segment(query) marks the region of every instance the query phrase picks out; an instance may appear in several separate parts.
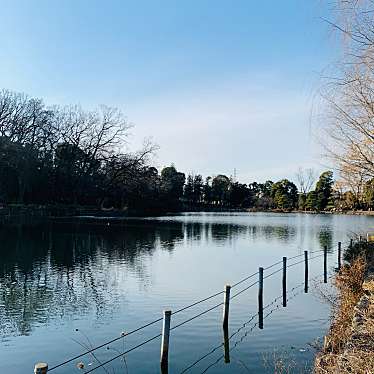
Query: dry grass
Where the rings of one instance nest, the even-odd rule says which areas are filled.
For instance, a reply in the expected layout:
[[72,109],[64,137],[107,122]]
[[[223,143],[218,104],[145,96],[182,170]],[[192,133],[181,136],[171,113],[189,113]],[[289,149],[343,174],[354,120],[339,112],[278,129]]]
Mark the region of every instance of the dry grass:
[[372,352],[361,351],[354,351],[350,354],[338,355],[330,354],[324,357],[323,366],[319,366],[315,368],[315,372],[321,374],[348,374],[373,374],[374,366],[374,356]]
[[343,267],[339,275],[336,276],[335,280],[335,284],[338,290],[338,295],[337,302],[333,307],[333,311],[334,319],[328,336],[325,342],[325,349],[332,353],[339,353],[351,335],[351,326],[354,313],[354,308],[363,294],[363,290],[362,286],[366,267],[365,262],[361,256],[353,262],[351,266],[347,266]]
[[269,352],[263,355],[263,361],[266,372],[274,374],[304,374],[311,373],[310,363],[306,362],[304,364],[299,362],[298,361],[293,353],[287,350],[283,351],[277,350],[272,351],[274,352]]
[[[333,309],[333,321],[330,329],[329,334],[326,338],[323,351],[316,358],[314,372],[317,374],[347,373],[364,374],[374,373],[374,305],[371,304],[362,317],[366,322],[363,329],[358,331],[352,329],[353,318],[357,312],[355,308],[365,291],[363,285],[367,263],[365,257],[358,257],[353,260],[351,265],[343,267],[341,271],[336,277],[335,282],[338,292],[338,297],[334,300]],[[374,282],[372,286],[365,283],[365,287],[374,287]]]

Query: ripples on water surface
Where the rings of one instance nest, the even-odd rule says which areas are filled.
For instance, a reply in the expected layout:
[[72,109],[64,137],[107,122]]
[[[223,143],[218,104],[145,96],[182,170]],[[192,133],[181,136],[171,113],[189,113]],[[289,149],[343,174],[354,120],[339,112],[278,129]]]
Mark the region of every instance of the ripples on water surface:
[[[176,309],[223,289],[225,284],[232,283],[286,256],[301,254],[305,250],[321,250],[324,245],[335,247],[338,241],[345,242],[352,233],[363,233],[374,227],[374,218],[361,216],[245,213],[232,214],[194,213],[145,219],[129,219],[122,223],[115,222],[108,226],[102,222],[93,224],[63,223],[46,224],[35,227],[2,227],[0,233],[1,263],[0,274],[0,373],[31,373],[35,362],[46,361],[52,366],[84,350],[81,345],[94,346],[147,322],[162,316],[162,310],[167,308]],[[274,357],[283,358],[287,364],[303,367],[312,361],[314,350],[309,344],[324,335],[328,326],[329,306],[321,300],[317,286],[311,285],[309,294],[303,294],[302,286],[291,292],[288,308],[279,307],[276,302],[266,310],[264,315],[274,310],[265,320],[263,331],[254,326],[258,318],[250,319],[257,309],[257,291],[256,286],[232,300],[230,308],[230,335],[235,333],[230,342],[230,364],[224,364],[222,357],[222,310],[219,308],[171,332],[169,373],[178,373],[208,352],[213,352],[186,372],[199,373],[207,369],[212,373],[274,373]],[[156,340],[126,355],[126,362],[117,360],[107,367],[118,373],[159,373],[160,340]],[[97,359],[104,361],[160,332],[162,324],[158,323],[140,332],[97,351]],[[264,281],[264,305],[270,302],[281,293],[281,272]],[[221,301],[221,296],[172,317],[172,326]],[[288,289],[303,282],[303,264],[288,269]],[[317,258],[310,263],[310,278],[320,275],[322,280],[322,258]],[[51,372],[62,373],[80,372],[75,366],[77,361]],[[81,359],[89,369],[97,365],[93,357],[87,356]],[[336,254],[329,254],[329,266],[336,266]]]

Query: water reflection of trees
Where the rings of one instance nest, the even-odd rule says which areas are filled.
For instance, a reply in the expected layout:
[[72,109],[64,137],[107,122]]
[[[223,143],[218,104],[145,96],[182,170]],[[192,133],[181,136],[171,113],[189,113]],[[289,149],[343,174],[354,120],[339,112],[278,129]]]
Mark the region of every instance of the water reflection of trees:
[[196,240],[203,239],[219,244],[225,243],[239,237],[247,236],[254,239],[277,240],[284,242],[287,242],[291,240],[296,236],[297,230],[295,226],[248,225],[244,225],[221,223],[206,223],[202,224],[188,223],[185,226],[185,232],[187,240]]
[[181,224],[165,230],[158,230],[147,225],[135,225],[116,227],[95,226],[61,225],[30,227],[5,227],[0,232],[2,264],[0,271],[0,313],[1,333],[3,337],[13,334],[28,335],[35,324],[44,324],[57,317],[61,319],[93,313],[99,321],[104,314],[114,313],[124,297],[123,284],[130,274],[144,281],[146,277],[146,262],[141,259],[154,253],[157,242],[163,248],[172,249],[171,243],[178,238],[184,238]]
[[327,227],[322,227],[318,232],[318,240],[320,244],[321,248],[327,247],[329,252],[333,251],[332,250],[333,240],[333,234],[331,229]]
[[64,320],[77,316],[92,315],[99,321],[118,310],[126,296],[125,285],[131,276],[143,284],[153,281],[149,274],[147,258],[151,257],[157,249],[173,252],[176,246],[181,245],[185,240],[223,244],[244,236],[258,238],[288,240],[295,235],[295,228],[286,226],[253,226],[222,223],[199,223],[147,221],[136,220],[125,223],[96,224],[62,223],[40,225],[35,227],[25,226],[3,227],[0,231],[2,261],[0,271],[0,335],[4,337],[15,334],[28,335],[36,325],[45,324],[56,319]]
[[255,239],[259,238],[267,240],[276,240],[284,242],[288,242],[293,239],[296,235],[297,231],[295,226],[281,225],[277,226],[271,225],[267,225],[257,226],[253,225],[248,227],[251,237]]

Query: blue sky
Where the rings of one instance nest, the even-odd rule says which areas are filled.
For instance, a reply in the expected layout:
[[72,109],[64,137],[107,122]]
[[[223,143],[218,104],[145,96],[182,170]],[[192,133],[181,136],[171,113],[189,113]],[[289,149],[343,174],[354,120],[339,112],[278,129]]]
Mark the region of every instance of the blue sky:
[[238,179],[247,182],[286,177],[293,178],[298,166],[321,168],[320,152],[311,132],[311,114],[313,99],[319,84],[321,71],[331,63],[336,51],[328,27],[320,17],[329,17],[328,10],[323,0],[245,1],[88,1],[0,0],[0,87],[24,92],[44,99],[47,104],[80,104],[89,109],[101,104],[120,107],[134,125],[130,142],[131,150],[141,146],[143,137],[151,137],[161,147],[154,162],[160,167],[174,163],[179,170],[207,175],[222,173],[230,175],[236,167]]

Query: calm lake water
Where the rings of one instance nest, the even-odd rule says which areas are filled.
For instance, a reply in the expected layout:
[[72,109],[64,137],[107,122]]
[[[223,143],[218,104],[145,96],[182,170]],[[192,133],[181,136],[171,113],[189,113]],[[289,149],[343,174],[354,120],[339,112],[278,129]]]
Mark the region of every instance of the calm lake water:
[[[0,231],[0,373],[32,373],[35,362],[48,362],[50,367],[85,350],[82,346],[96,346],[161,316],[164,309],[175,310],[224,289],[225,284],[232,284],[258,270],[259,265],[265,267],[285,256],[291,257],[308,251],[320,250],[326,245],[335,249],[338,241],[346,242],[354,233],[363,233],[374,228],[374,217],[333,215],[242,213],[234,214],[193,213],[174,216],[129,220],[108,225],[103,222],[92,224],[64,222],[28,227],[3,227]],[[311,345],[324,335],[329,325],[329,306],[320,296],[321,290],[331,292],[331,286],[322,286],[323,256],[310,261],[309,276],[317,279],[310,282],[310,293],[303,294],[303,264],[291,267],[288,272],[289,304],[283,309],[280,298],[266,309],[263,331],[256,327],[257,285],[232,300],[230,307],[229,335],[236,333],[230,340],[230,363],[224,363],[222,343],[222,307],[217,308],[171,332],[170,340],[169,373],[179,373],[201,358],[187,373],[274,373],[274,360],[283,358],[286,364],[300,368],[310,365],[315,352]],[[128,354],[125,360],[118,359],[96,373],[159,373],[160,338]],[[161,322],[96,351],[96,358],[102,362],[161,332]],[[172,327],[222,301],[224,295],[220,295],[172,317]],[[281,271],[264,281],[264,305],[268,304],[281,294]],[[76,368],[77,362],[82,361],[88,370],[98,365],[93,356],[85,356],[51,372],[60,373],[85,372]],[[336,264],[336,253],[329,253],[328,260],[330,271]],[[238,292],[253,282],[254,278],[232,290]],[[268,269],[265,275],[278,268]],[[292,287],[302,285],[291,292]]]

